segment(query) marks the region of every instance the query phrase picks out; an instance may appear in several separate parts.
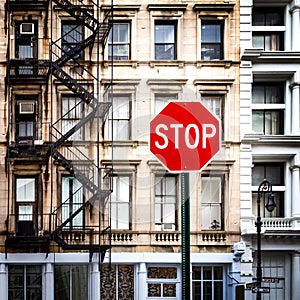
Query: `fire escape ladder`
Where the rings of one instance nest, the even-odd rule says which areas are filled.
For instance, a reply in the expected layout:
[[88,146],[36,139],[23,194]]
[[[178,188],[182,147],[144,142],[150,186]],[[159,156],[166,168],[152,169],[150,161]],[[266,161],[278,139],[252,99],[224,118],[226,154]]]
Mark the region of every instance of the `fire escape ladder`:
[[[52,61],[50,65],[51,74],[69,90],[76,99],[74,107],[70,107],[67,112],[62,112],[61,117],[51,125],[50,135],[52,142],[47,155],[51,156],[55,164],[62,167],[81,184],[82,203],[72,204],[72,199],[80,192],[75,190],[71,196],[52,211],[52,222],[51,238],[64,249],[99,251],[103,254],[109,247],[109,243],[104,241],[103,233],[106,227],[102,219],[96,227],[93,220],[88,226],[84,220],[81,226],[74,226],[75,220],[84,215],[87,220],[87,209],[89,209],[89,218],[100,219],[105,201],[111,192],[111,170],[102,169],[97,166],[87,153],[87,145],[82,139],[74,138],[78,132],[83,137],[88,128],[91,133],[93,121],[97,118],[102,119],[107,115],[111,102],[100,102],[94,95],[93,84],[97,79],[85,66],[79,58],[87,47],[91,49],[96,41],[103,44],[107,38],[112,24],[111,11],[105,15],[104,19],[101,23],[92,15],[92,11],[89,6],[79,5],[73,5],[69,0],[52,0],[55,4],[65,11],[82,25],[86,27],[90,33],[88,37],[71,45],[63,42],[64,37],[51,43],[50,50]],[[63,125],[66,118],[80,111],[81,117],[65,129]],[[66,205],[72,208],[67,216],[65,215]],[[99,211],[98,217],[92,212],[95,206]]]

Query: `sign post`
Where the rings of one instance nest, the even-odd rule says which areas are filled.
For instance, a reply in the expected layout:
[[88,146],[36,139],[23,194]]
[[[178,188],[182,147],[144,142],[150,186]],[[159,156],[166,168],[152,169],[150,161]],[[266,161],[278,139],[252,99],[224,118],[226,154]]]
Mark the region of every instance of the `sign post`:
[[220,148],[220,120],[209,111],[204,105],[199,102],[169,102],[162,110],[159,114],[154,117],[150,123],[150,150],[167,169],[171,172],[177,172],[181,173],[181,226],[182,274],[182,300],[190,300],[190,291],[191,287],[190,282],[190,191],[189,174],[186,172],[195,171],[200,172],[211,160],[217,153]]

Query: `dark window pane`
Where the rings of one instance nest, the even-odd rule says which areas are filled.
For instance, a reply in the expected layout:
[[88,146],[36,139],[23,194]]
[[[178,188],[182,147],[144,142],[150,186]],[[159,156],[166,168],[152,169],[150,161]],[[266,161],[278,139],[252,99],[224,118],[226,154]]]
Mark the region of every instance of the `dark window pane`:
[[193,282],[192,286],[193,300],[196,300],[201,299],[201,282]]
[[214,267],[214,280],[222,280],[223,276],[223,268],[221,267]]
[[155,59],[158,60],[172,60],[176,59],[176,50],[175,46],[176,42],[176,37],[175,28],[176,30],[175,24],[160,24],[156,23],[155,28]]
[[283,9],[275,9],[270,7],[266,7],[264,8],[253,8],[252,17],[252,25],[255,26],[280,26],[284,25],[284,20]]
[[222,300],[223,298],[223,283],[221,282],[214,282],[214,300]]
[[203,267],[203,279],[206,280],[212,280],[212,268],[210,267]]
[[59,265],[55,266],[55,279],[54,290],[55,300],[59,300],[63,299],[66,300],[71,300],[70,297],[70,267],[68,266],[57,266]]
[[193,266],[192,273],[192,278],[195,279],[200,280],[202,279],[201,272],[201,267],[199,267],[195,266],[194,268]]
[[201,59],[204,60],[223,59],[223,24],[219,22],[207,22],[203,21],[201,27]]
[[212,282],[203,282],[203,298],[204,300],[208,300],[212,299]]
[[88,269],[86,265],[82,265],[84,266],[72,266],[72,300],[78,300],[87,299],[88,295]]

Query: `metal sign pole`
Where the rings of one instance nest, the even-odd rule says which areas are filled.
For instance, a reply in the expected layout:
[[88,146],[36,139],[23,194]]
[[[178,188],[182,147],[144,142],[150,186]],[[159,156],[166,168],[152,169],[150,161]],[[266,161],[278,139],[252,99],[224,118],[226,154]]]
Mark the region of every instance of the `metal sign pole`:
[[181,248],[181,259],[182,259],[181,263],[182,285],[182,300],[190,300],[190,200],[189,173],[182,173],[181,176],[181,234],[182,238],[181,239],[182,243]]

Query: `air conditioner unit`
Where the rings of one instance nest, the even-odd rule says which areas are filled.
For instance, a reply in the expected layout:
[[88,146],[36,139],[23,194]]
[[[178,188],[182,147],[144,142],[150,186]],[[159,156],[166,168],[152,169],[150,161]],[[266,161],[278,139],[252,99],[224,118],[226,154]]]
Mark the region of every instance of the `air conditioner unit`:
[[161,226],[163,226],[163,230],[166,231],[174,231],[175,229],[175,224],[167,223],[166,223]]
[[21,23],[20,28],[20,33],[23,34],[34,34],[34,23]]
[[30,114],[34,113],[34,102],[20,102],[19,105],[19,113],[22,114]]

